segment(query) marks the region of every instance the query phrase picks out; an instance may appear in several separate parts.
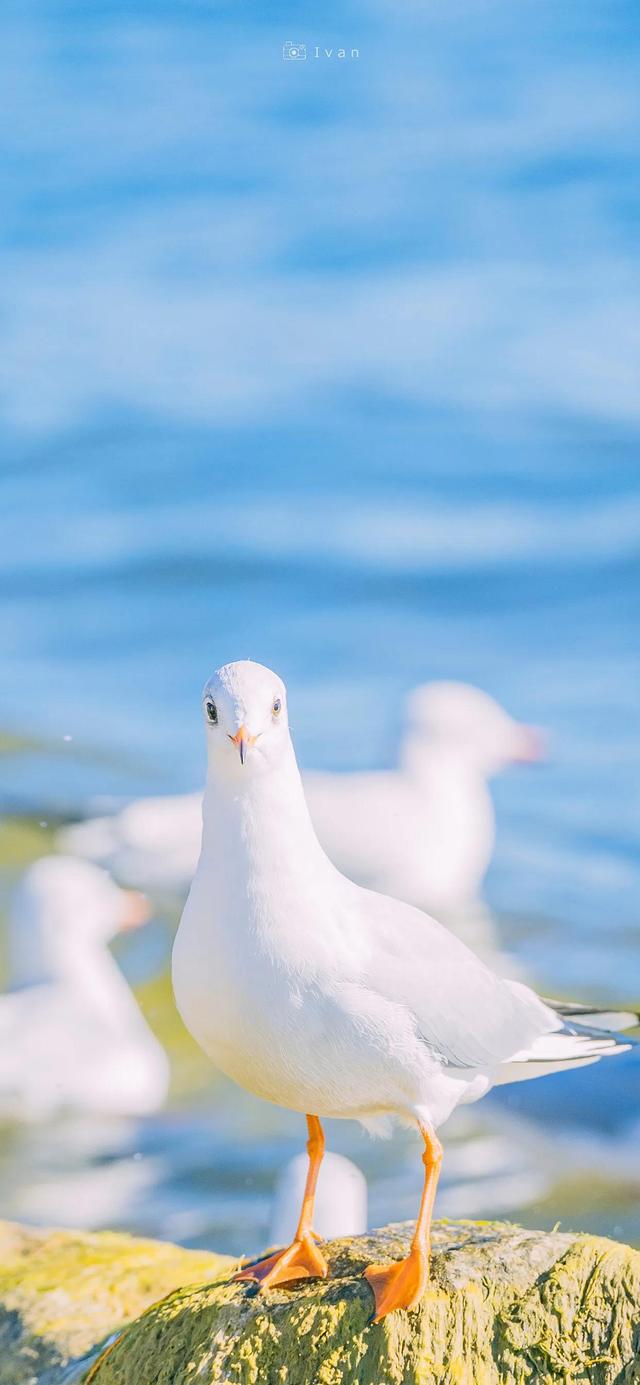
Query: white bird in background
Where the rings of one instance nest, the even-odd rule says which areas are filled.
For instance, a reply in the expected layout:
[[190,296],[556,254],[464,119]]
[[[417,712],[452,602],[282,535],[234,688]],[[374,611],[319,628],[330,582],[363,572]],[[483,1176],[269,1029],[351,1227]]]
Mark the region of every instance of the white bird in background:
[[[482,883],[494,849],[495,817],[488,781],[511,763],[540,759],[541,734],[513,720],[489,695],[474,687],[456,682],[434,682],[415,689],[408,699],[398,768],[384,772],[340,773],[309,772],[304,775],[307,800],[320,840],[334,863],[357,881],[437,912],[458,931],[464,931],[467,918],[476,946],[485,934],[487,949],[493,945],[493,935],[477,907]],[[199,793],[137,800],[113,817],[94,818],[65,829],[61,839],[65,849],[107,864],[119,878],[142,887],[184,888],[192,877],[198,859],[202,833],[202,797]]]
[[[202,852],[174,944],[173,981],[177,1005],[188,1028],[217,1067],[257,1096],[307,1114],[309,1166],[300,1217],[291,1245],[239,1272],[263,1288],[301,1278],[328,1275],[328,1265],[312,1231],[314,1195],[325,1143],[319,1117],[356,1119],[370,1129],[395,1119],[417,1126],[424,1144],[425,1187],[409,1257],[395,1264],[369,1267],[365,1273],[375,1298],[375,1317],[417,1303],[428,1281],[430,1223],[442,1154],[436,1131],[459,1104],[480,1099],[492,1085],[570,1068],[625,1048],[613,1035],[586,1027],[586,1014],[569,1021],[526,986],[497,977],[451,933],[416,908],[353,884],[334,867],[319,843],[308,810],[289,732],[284,683],[268,668],[246,661],[224,666],[209,681],[202,695],[208,754]],[[614,1017],[619,1027],[638,1021],[634,1015]]]
[[125,1115],[146,1114],[159,1108],[167,1095],[169,1076],[168,1058],[144,1019],[125,978],[106,945],[117,932],[141,925],[149,915],[149,905],[142,895],[119,888],[104,871],[91,863],[60,855],[42,858],[26,870],[11,902],[9,928],[10,991],[0,997],[0,1111],[11,1118],[46,1119],[61,1111]]
[[[327,1151],[324,1156],[317,1183],[314,1217],[316,1233],[326,1239],[364,1234],[367,1229],[368,1190],[366,1180],[362,1172],[352,1160],[339,1154]],[[303,1198],[307,1176],[307,1158],[302,1153],[289,1160],[279,1175],[272,1207],[269,1234],[270,1244],[284,1244],[293,1239],[298,1221],[298,1210]]]
[[495,817],[488,781],[511,763],[539,760],[542,747],[541,733],[514,720],[487,693],[463,683],[434,682],[415,689],[407,699],[405,728],[398,767],[391,771],[336,774],[316,773],[305,776],[307,798],[317,834],[333,862],[358,882],[434,912],[455,926],[477,903],[495,845]]
[[155,889],[181,892],[187,888],[196,866],[202,837],[202,794],[196,793],[150,797],[135,800],[115,815],[90,818],[62,829],[58,835],[58,842],[63,850],[101,864],[111,870],[118,879],[142,889]]

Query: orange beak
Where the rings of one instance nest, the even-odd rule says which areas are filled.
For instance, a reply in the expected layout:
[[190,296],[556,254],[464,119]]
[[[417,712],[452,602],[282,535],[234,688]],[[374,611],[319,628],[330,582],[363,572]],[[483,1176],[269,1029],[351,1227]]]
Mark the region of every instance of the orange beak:
[[242,724],[234,736],[229,734],[229,738],[233,744],[237,746],[239,751],[241,764],[245,764],[248,749],[255,744],[257,737],[250,734],[245,726]]
[[152,908],[150,902],[145,894],[137,890],[123,890],[126,900],[125,913],[120,926],[120,931],[126,932],[135,930],[145,924],[150,918],[152,914]]
[[538,763],[544,760],[547,754],[547,738],[541,728],[529,726],[521,726],[522,738],[517,752],[514,757],[515,763]]

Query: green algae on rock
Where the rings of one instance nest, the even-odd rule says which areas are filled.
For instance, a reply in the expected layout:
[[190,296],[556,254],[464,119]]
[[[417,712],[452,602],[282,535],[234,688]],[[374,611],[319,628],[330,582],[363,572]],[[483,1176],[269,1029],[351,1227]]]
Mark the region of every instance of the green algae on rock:
[[413,1225],[395,1225],[368,1236],[328,1244],[332,1279],[276,1289],[258,1297],[247,1284],[233,1284],[225,1274],[212,1284],[180,1289],[148,1310],[120,1336],[91,1371],[91,1385],[495,1385],[578,1385],[629,1385],[640,1380],[640,1252],[594,1236],[524,1230],[507,1224],[439,1223],[434,1227],[431,1287],[416,1310],[391,1314],[381,1324],[371,1325],[372,1298],[361,1271],[370,1262],[405,1255]]
[[133,1238],[124,1234],[74,1232],[28,1228],[0,1221],[0,1385],[42,1385],[62,1381],[69,1363],[82,1357],[101,1344],[110,1333],[139,1316],[149,1304],[182,1285],[211,1280],[223,1268],[234,1263],[227,1257],[209,1253],[187,1251],[171,1244]]

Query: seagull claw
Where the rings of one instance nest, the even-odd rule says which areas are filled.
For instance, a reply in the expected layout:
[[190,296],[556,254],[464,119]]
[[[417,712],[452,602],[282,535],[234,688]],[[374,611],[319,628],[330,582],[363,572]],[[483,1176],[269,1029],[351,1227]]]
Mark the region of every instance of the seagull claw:
[[384,1266],[372,1265],[365,1270],[364,1276],[373,1291],[375,1306],[371,1321],[376,1324],[389,1313],[398,1309],[409,1309],[415,1307],[420,1300],[428,1284],[428,1259],[418,1247],[412,1247],[407,1259]]
[[268,1288],[309,1278],[327,1278],[329,1273],[329,1268],[325,1258],[312,1239],[313,1233],[308,1233],[303,1237],[296,1240],[288,1247],[247,1266],[232,1276],[232,1282],[245,1281],[254,1281],[259,1289]]

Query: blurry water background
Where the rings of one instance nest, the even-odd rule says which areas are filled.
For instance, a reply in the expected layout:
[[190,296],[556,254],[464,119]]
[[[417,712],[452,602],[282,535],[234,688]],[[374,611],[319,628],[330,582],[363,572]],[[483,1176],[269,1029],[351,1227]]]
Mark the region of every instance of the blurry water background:
[[[639,34],[632,0],[420,3],[230,4],[213,1],[5,0],[0,43],[4,209],[1,249],[3,446],[1,571],[2,899],[23,863],[50,847],[55,823],[93,807],[198,786],[204,773],[198,690],[213,665],[247,655],[278,668],[289,684],[301,764],[340,769],[393,763],[404,692],[428,678],[463,678],[489,689],[515,715],[550,728],[548,765],[510,773],[494,785],[500,832],[486,895],[520,967],[547,993],[639,1003],[640,754],[639,555]],[[163,1117],[141,1123],[3,1129],[0,1212],[50,1221],[121,1225],[234,1250],[260,1246],[277,1167],[302,1143],[301,1123],[217,1081],[187,1042],[172,1011],[165,973],[174,909],[159,899],[155,924],[118,955],[175,1060],[175,1096]],[[515,1089],[466,1112],[453,1128],[441,1210],[592,1227],[639,1240],[637,1149],[640,1066],[634,1057]],[[372,1145],[352,1127],[332,1126],[332,1147],[354,1154],[370,1178],[372,1222],[413,1214],[421,1167],[411,1137]],[[282,62],[284,41],[307,42],[307,62]],[[358,58],[315,57],[315,48],[358,48]]]

